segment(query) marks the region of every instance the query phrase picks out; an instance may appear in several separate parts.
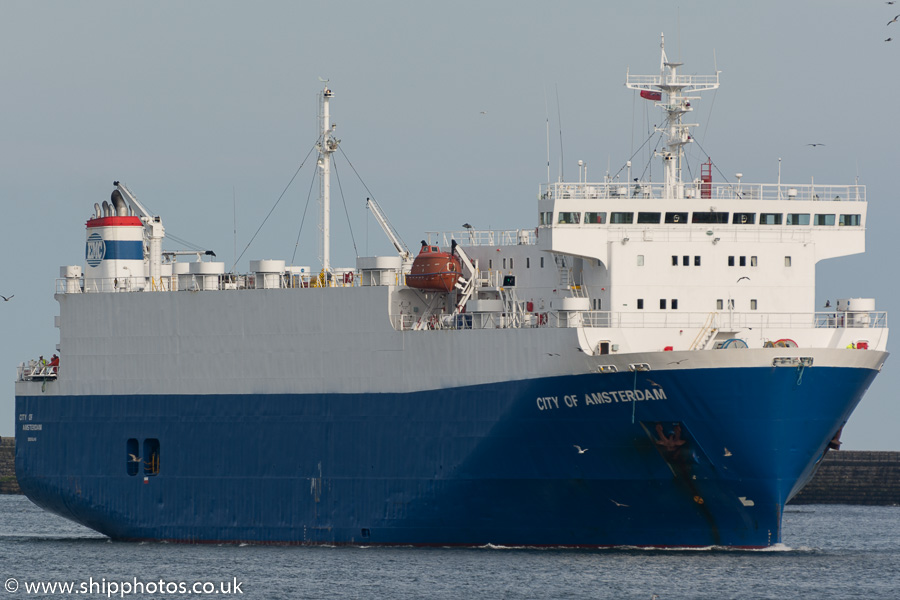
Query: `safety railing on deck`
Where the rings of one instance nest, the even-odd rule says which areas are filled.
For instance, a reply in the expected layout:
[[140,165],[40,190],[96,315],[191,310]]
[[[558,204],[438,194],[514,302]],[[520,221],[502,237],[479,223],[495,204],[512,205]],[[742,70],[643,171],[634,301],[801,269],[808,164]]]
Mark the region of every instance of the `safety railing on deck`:
[[467,313],[455,315],[432,315],[425,317],[412,313],[390,315],[394,329],[441,330],[515,328],[534,328],[549,327],[554,328],[577,327],[612,328],[695,328],[712,327],[716,329],[774,328],[795,329],[829,329],[858,328],[881,329],[887,327],[887,311],[856,312],[776,313],[717,313],[710,319],[711,313],[624,313],[601,311],[547,311],[525,314],[518,324],[511,317],[501,313]]
[[[772,200],[828,201],[866,201],[865,185],[768,184],[687,182],[680,185],[684,198]],[[634,183],[616,182],[588,183],[584,182],[574,183],[555,182],[540,185],[540,197],[546,199],[597,199],[646,198],[661,199],[666,197],[666,186],[662,183],[638,182]]]

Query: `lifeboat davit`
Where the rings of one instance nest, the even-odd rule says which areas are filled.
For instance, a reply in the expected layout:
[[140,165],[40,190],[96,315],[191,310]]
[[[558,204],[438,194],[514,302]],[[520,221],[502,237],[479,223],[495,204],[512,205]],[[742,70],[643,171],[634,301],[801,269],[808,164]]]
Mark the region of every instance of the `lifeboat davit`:
[[428,245],[424,240],[422,246],[412,265],[410,273],[406,277],[406,284],[410,287],[426,291],[449,292],[453,290],[461,274],[461,264],[459,258],[451,252],[442,251],[438,246]]

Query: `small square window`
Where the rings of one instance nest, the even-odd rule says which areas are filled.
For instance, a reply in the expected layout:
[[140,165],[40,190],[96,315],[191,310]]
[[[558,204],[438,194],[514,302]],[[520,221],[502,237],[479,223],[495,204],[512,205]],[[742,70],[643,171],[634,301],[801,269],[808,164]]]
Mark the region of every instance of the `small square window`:
[[678,257],[676,256],[672,256],[672,266],[678,266]]
[[661,310],[665,310],[667,305],[667,303],[666,299],[660,299],[659,303],[659,307]]
[[530,268],[530,257],[526,257],[526,268]]
[[733,256],[729,256],[728,259],[728,266],[735,266],[735,257]]
[[723,308],[723,300],[721,299],[717,299],[716,304],[716,309],[718,310],[722,310]]
[[540,268],[544,268],[544,256],[540,257]]
[[671,307],[673,310],[677,310],[678,308],[678,300],[676,299],[672,299],[671,302]]
[[694,266],[700,266],[701,264],[701,258],[698,254],[698,256],[694,256]]
[[784,266],[787,267],[791,267],[791,257],[789,256],[785,256],[784,259]]
[[757,256],[751,256],[750,265],[752,267],[756,267],[757,265]]
[[503,269],[507,269],[506,268],[507,259],[503,257],[502,262]]
[[641,310],[644,308],[644,303],[643,299],[637,299],[637,307],[640,311]]
[[728,299],[728,306],[729,310],[733,310],[734,308],[734,299]]
[[746,266],[746,258],[745,256],[741,256],[740,258],[739,256],[739,263],[742,267]]
[[757,300],[755,299],[751,299],[750,302],[750,306],[751,310],[757,310]]
[[688,256],[683,256],[682,259],[682,265],[685,266],[689,266],[690,262],[690,257]]
[[644,255],[637,255],[637,266],[644,266]]
[[514,259],[512,257],[509,259],[509,263],[510,269],[513,269],[514,267],[514,262],[513,264]]

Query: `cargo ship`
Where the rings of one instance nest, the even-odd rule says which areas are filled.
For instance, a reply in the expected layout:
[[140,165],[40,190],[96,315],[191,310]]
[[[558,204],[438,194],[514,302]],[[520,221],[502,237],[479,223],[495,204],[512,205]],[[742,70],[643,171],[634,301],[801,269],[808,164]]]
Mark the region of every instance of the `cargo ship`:
[[702,92],[719,87],[719,75],[684,75],[662,46],[659,74],[626,76],[626,86],[663,114],[655,157],[662,161],[662,182],[633,176],[631,164],[593,183],[582,168],[576,181],[549,181],[538,186],[535,226],[520,230],[431,232],[415,259],[374,198],[369,206],[397,253],[357,258],[353,267],[331,265],[329,226],[331,160],[339,145],[330,115],[334,92],[325,86],[319,100],[320,258],[314,268],[275,259],[250,260],[248,273],[229,271],[211,255],[168,250],[162,218],[149,212],[125,184],[116,181],[109,201],[95,204],[86,223],[85,262],[62,267],[56,287],[59,361],[22,361],[16,383],[16,470],[22,491],[37,505],[117,539],[212,543],[607,547],[765,547],[782,542],[782,510],[813,474],[887,358],[887,314],[851,292],[817,310],[814,273],[818,261],[865,252],[866,186],[766,183],[716,181],[708,158],[694,180],[684,176],[692,126],[684,121]]

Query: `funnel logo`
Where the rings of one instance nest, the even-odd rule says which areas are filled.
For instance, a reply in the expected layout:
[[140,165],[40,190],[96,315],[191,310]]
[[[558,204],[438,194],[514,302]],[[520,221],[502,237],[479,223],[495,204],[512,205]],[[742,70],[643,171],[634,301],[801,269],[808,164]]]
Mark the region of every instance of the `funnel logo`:
[[99,265],[104,258],[106,253],[106,243],[98,233],[92,233],[88,238],[86,245],[86,262],[91,267],[95,267]]

